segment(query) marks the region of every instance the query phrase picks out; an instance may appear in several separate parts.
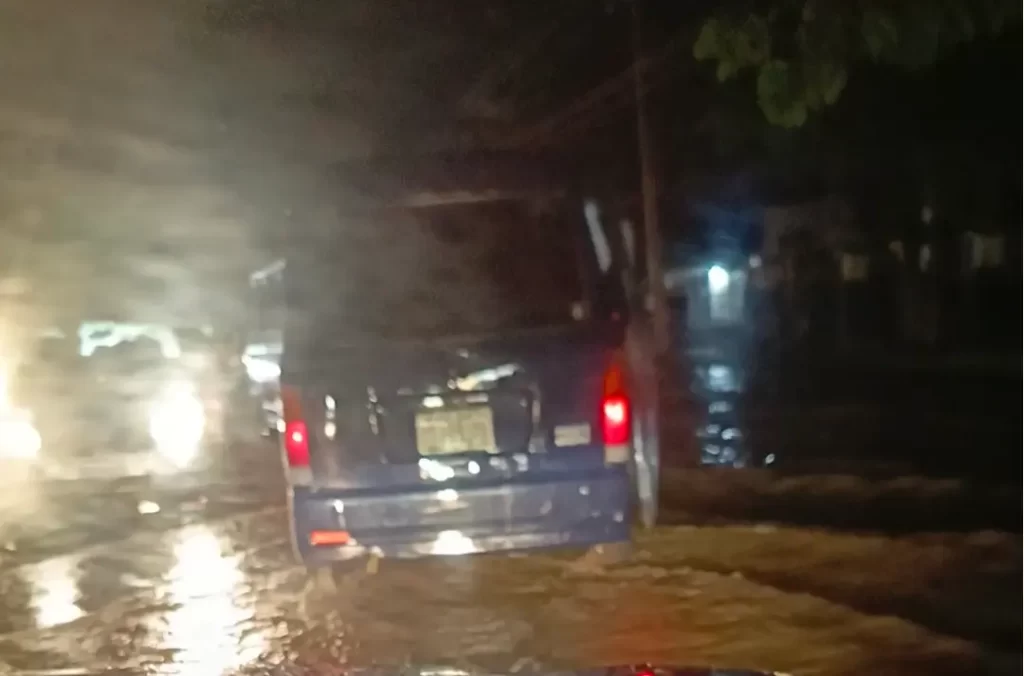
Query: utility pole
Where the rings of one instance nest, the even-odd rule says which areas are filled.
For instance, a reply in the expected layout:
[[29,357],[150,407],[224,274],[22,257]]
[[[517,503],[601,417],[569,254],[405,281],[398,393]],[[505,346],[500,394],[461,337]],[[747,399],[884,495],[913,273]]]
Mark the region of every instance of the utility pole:
[[632,18],[633,77],[634,81],[638,147],[641,172],[641,185],[645,240],[645,255],[647,271],[647,288],[651,300],[656,344],[659,354],[665,354],[671,347],[671,334],[669,330],[669,313],[662,260],[662,243],[659,223],[658,192],[653,145],[644,81],[644,70],[642,61],[644,38],[642,9],[641,4],[643,0],[631,0]]

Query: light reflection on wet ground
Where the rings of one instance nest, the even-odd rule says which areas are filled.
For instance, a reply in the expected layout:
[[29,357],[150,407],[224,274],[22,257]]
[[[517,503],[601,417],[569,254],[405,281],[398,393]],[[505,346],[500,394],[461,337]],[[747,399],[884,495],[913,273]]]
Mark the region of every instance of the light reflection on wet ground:
[[[809,596],[797,573],[787,591],[749,581],[725,564],[695,562],[693,543],[664,529],[644,538],[634,562],[606,571],[578,571],[560,556],[475,557],[383,566],[381,574],[359,580],[341,597],[304,594],[305,573],[292,562],[283,511],[267,506],[259,513],[222,519],[224,506],[197,501],[205,511],[176,508],[168,499],[147,495],[160,509],[137,510],[143,495],[117,502],[127,512],[105,528],[89,529],[84,549],[73,539],[67,549],[77,553],[40,559],[0,571],[0,674],[5,662],[21,668],[121,665],[158,673],[204,676],[260,672],[253,663],[329,665],[411,661],[480,665],[500,669],[526,656],[564,665],[644,661],[716,663],[779,667],[810,673],[953,674],[978,672],[979,645],[932,633],[917,624],[899,619],[899,608],[866,615],[839,601]],[[696,368],[694,394],[706,397],[705,445],[732,446],[741,457],[737,404],[744,385],[743,374],[711,358]],[[773,543],[770,528],[753,540],[734,543],[733,552]],[[806,565],[808,548],[824,536],[811,530],[792,572]],[[252,510],[253,504],[214,490],[224,501]],[[851,571],[857,579],[887,573],[883,564],[877,571]],[[87,514],[84,505],[75,524],[104,520]],[[693,480],[708,485],[711,472]],[[728,471],[721,474],[741,478],[748,473]],[[721,552],[718,541],[708,551]]]
[[[0,588],[4,588],[4,623],[0,638],[33,636],[23,644],[34,653],[41,645],[49,651],[70,656],[69,665],[79,666],[86,656],[99,656],[99,662],[199,676],[216,676],[232,672],[256,660],[267,648],[267,634],[274,624],[257,624],[256,605],[267,582],[275,580],[275,572],[292,568],[282,541],[281,523],[280,519],[246,530],[243,537],[234,536],[239,523],[197,524],[163,534],[143,534],[91,552],[57,557],[0,573]],[[243,540],[249,547],[261,542],[281,551],[258,560],[240,549]],[[271,566],[268,576],[259,576],[253,565]],[[61,635],[74,628],[77,640],[67,643]],[[264,511],[242,517],[243,522],[257,520]],[[8,656],[0,648],[0,668]],[[22,668],[39,665],[15,664]]]
[[744,467],[749,465],[751,460],[742,430],[739,410],[740,398],[744,389],[743,372],[735,365],[720,360],[694,363],[690,390],[696,402],[696,432],[700,454],[699,460],[702,465],[733,467]]
[[30,590],[31,607],[36,626],[42,628],[49,628],[57,625],[69,623],[82,617],[85,613],[78,604],[80,572],[75,558],[62,557],[43,562],[27,569],[25,577]]
[[[8,571],[3,577],[20,579],[23,589],[21,623],[0,637],[0,658],[21,667],[35,666],[43,653],[62,666],[127,666],[158,673],[207,676],[248,672],[253,663],[313,665],[425,662],[505,668],[525,655],[560,666],[652,660],[804,668],[834,661],[837,667],[819,673],[958,674],[975,669],[976,645],[933,635],[913,623],[867,615],[806,594],[791,594],[723,572],[703,572],[687,564],[686,539],[664,529],[642,539],[634,562],[609,569],[577,568],[563,555],[485,556],[384,563],[379,574],[357,579],[338,597],[308,593],[304,573],[291,562],[282,512],[217,524],[197,524],[163,534],[144,534],[91,553],[50,560]],[[730,551],[744,551],[772,540],[749,529]],[[13,639],[27,657],[17,658],[6,647]]]
[[216,676],[230,672],[256,659],[267,645],[262,633],[248,631],[248,623],[252,620],[254,600],[239,564],[240,554],[224,553],[224,544],[213,530],[205,526],[195,526],[179,533],[173,548],[175,564],[168,574],[166,600],[171,610],[155,621],[157,634],[162,634],[158,641],[174,654],[173,663],[184,672],[198,676]]
[[917,368],[910,362],[902,368],[840,355],[789,355],[784,358],[770,350],[754,350],[741,336],[696,339],[680,355],[684,371],[667,389],[668,424],[683,445],[696,443],[696,453],[688,453],[687,460],[718,467],[767,467],[787,472],[840,473],[879,476],[919,475],[1001,481],[1006,466],[1014,462],[1015,447],[1005,441],[1019,434],[1009,388],[1019,387],[1011,372],[972,373],[941,365]]

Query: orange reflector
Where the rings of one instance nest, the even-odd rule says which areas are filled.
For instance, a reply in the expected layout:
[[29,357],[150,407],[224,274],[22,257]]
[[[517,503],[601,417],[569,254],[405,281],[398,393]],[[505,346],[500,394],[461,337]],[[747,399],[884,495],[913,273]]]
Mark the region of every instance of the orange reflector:
[[349,543],[351,539],[348,531],[328,530],[313,530],[309,536],[309,541],[312,546],[330,546],[343,545]]

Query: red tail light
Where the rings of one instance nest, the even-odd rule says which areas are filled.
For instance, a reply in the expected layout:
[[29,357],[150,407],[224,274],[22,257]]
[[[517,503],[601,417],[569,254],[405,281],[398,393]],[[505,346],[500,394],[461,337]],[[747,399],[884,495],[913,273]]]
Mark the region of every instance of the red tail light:
[[288,463],[290,467],[304,467],[309,465],[310,459],[307,427],[305,421],[286,421],[284,443]]
[[307,467],[310,463],[310,457],[308,431],[302,412],[301,398],[298,392],[292,388],[282,388],[281,392],[282,410],[285,423],[284,436],[283,440],[287,462],[290,467]]
[[616,445],[629,443],[631,422],[629,399],[621,393],[614,395],[606,395],[602,403],[602,422],[603,440],[606,445]]
[[623,373],[617,361],[609,369],[605,376],[604,383],[604,394],[601,407],[601,414],[603,441],[606,446],[628,444],[631,436],[631,417],[630,402],[625,389]]

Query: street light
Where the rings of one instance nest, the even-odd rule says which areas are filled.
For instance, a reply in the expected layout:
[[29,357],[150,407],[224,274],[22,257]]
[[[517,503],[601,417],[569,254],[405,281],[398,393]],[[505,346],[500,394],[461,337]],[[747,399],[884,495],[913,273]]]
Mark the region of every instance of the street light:
[[709,290],[713,294],[719,294],[724,292],[728,287],[730,280],[730,275],[722,266],[714,265],[709,268],[707,275]]

